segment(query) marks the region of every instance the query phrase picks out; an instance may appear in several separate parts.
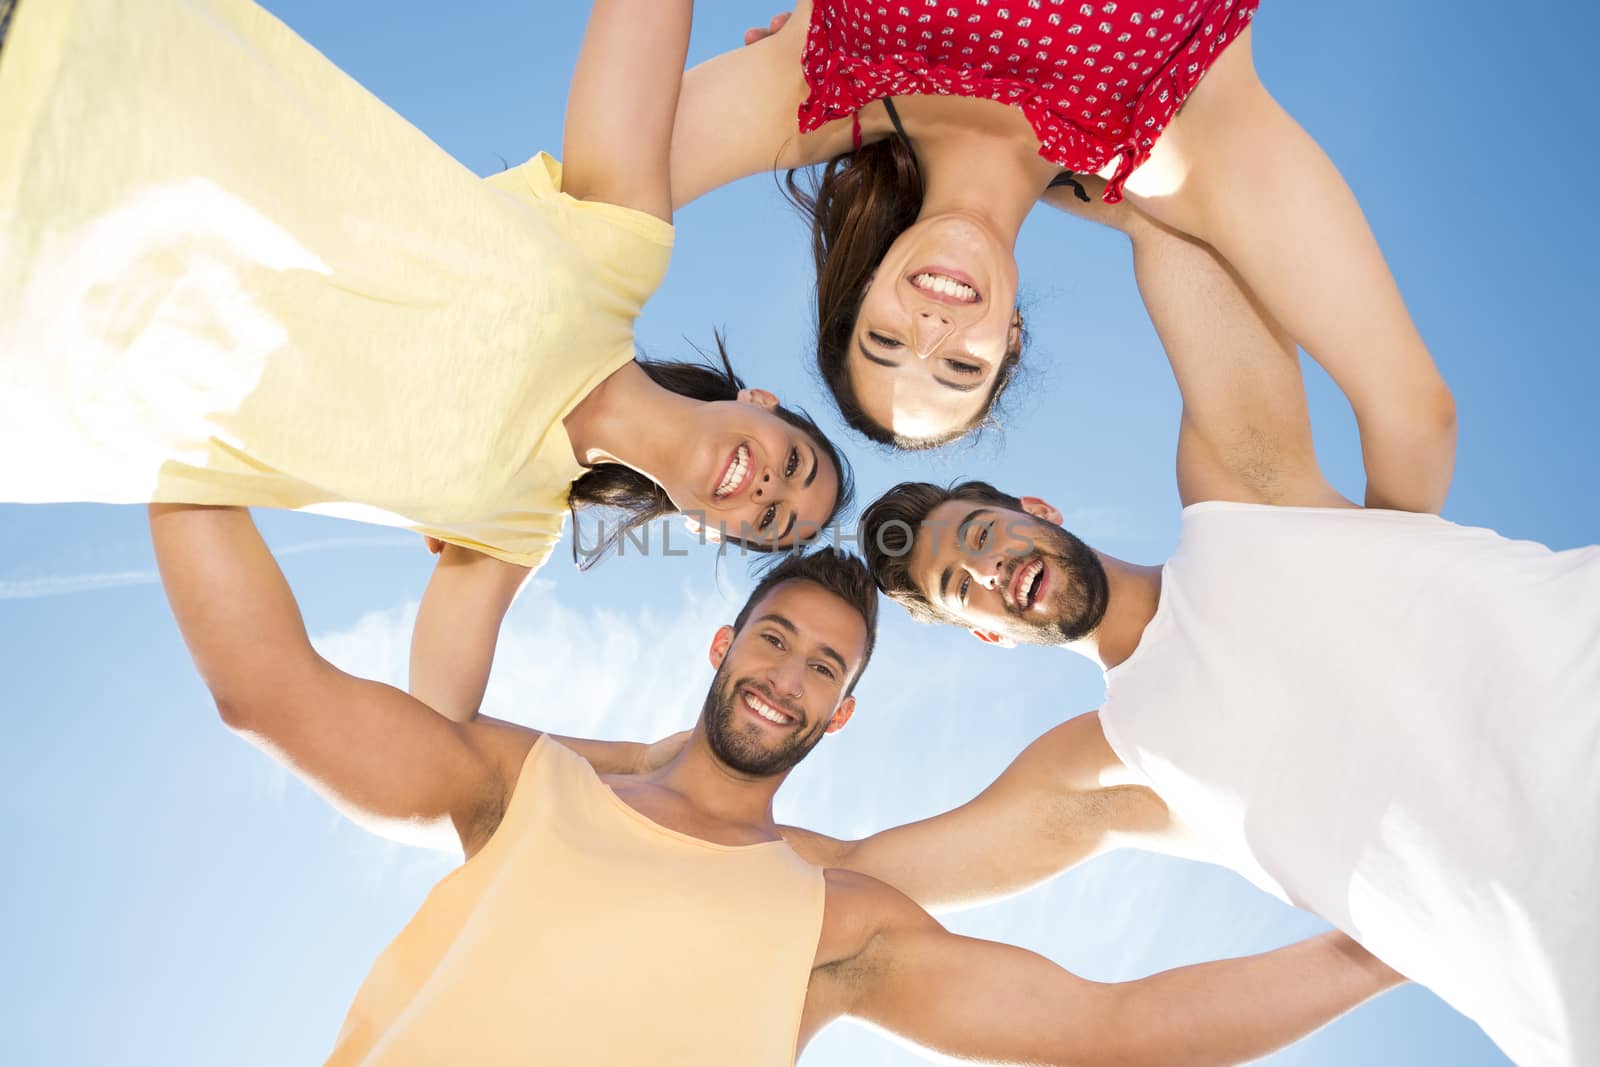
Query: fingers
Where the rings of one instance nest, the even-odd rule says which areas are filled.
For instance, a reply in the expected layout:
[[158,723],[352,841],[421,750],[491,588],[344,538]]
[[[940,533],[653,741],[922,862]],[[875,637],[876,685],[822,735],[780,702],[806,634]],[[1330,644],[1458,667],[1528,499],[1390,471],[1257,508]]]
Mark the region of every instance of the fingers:
[[746,31],[743,38],[744,44],[748,46],[775,34],[787,23],[791,16],[792,12],[781,12],[773,17],[766,28],[752,28]]

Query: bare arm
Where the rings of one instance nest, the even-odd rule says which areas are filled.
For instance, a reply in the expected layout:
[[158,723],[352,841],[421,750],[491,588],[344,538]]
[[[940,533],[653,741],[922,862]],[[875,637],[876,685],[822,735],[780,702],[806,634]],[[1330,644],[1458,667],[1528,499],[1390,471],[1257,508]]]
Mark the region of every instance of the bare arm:
[[596,200],[637,209],[670,221],[673,210],[669,168],[673,125],[686,58],[693,0],[594,0],[569,93],[563,149],[563,186],[568,193],[580,199]]
[[1194,162],[1175,191],[1141,196],[1141,204],[1160,219],[1211,244],[1227,261],[1266,310],[1328,372],[1350,400],[1360,429],[1367,480],[1366,505],[1437,513],[1447,496],[1455,459],[1456,423],[1454,401],[1415,327],[1357,201],[1331,161],[1257,81],[1248,31],[1218,59],[1165,136],[1175,140],[1158,152],[1175,150]]
[[970,906],[1020,892],[1111,848],[1127,845],[1182,854],[1185,850],[1184,832],[1157,795],[1147,787],[1118,780],[1123,768],[1105,740],[1094,712],[1056,726],[1025,749],[1000,777],[973,800],[944,814],[890,829],[857,841],[843,842],[804,830],[783,828],[788,843],[812,863],[857,871],[892,885],[928,909]]
[[[421,604],[412,637],[409,687],[411,695],[451,721],[470,722],[477,718],[485,694],[504,616],[531,572],[530,568],[509,564],[478,552],[429,538],[429,545],[441,555]],[[671,746],[674,739],[654,745],[622,741],[603,741],[561,736],[555,738],[585,759],[601,774],[631,774],[658,767],[676,748]]]
[[879,893],[883,925],[856,957],[835,966],[835,974],[855,991],[844,1010],[941,1053],[987,1062],[1088,1065],[1160,1064],[1169,1067],[1233,1064],[1255,1059],[1298,1039],[1403,979],[1341,934],[1333,933],[1259,955],[1182,967],[1130,982],[1107,984],[1083,980],[1044,958],[1018,948],[949,934],[903,897],[897,903]]
[[500,630],[506,612],[531,573],[531,568],[514,565],[457,545],[443,544],[433,573],[419,607],[411,644],[409,689],[411,694],[450,720],[466,723],[477,715],[486,689]]
[[810,3],[803,0],[779,29],[697,65],[685,74],[672,137],[672,191],[675,210],[724,185],[753,174],[799,167],[827,160],[851,148],[850,121],[839,119],[803,136],[797,132],[797,109],[808,93],[800,64],[810,17]]
[[155,505],[150,508],[152,536],[168,600],[199,671],[227,724],[249,735],[358,820],[386,824],[450,824],[469,853],[493,831],[522,761],[538,734],[491,720],[458,725],[394,688],[347,675],[326,662],[313,650],[291,591],[246,511],[240,509]]

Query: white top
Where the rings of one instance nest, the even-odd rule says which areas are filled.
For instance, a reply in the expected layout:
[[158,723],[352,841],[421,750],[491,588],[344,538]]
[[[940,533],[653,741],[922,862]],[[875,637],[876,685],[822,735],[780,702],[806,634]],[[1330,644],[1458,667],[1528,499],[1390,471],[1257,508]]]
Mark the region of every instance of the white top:
[[1547,1065],[1600,1065],[1600,559],[1600,546],[1561,552],[1425,515],[1376,510],[1297,508],[1210,502],[1185,508],[1179,547],[1164,569],[1159,604],[1133,657],[1109,672],[1101,723],[1112,748],[1209,841],[1212,857],[1281,899],[1315,912],[1478,1023],[1517,1063]]

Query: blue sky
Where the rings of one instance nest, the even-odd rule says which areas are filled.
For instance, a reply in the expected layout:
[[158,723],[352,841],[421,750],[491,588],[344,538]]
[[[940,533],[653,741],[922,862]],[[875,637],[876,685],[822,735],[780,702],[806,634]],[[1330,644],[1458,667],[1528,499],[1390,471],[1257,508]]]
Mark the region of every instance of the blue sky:
[[[10,966],[0,970],[0,1062],[23,1064],[287,1064],[319,1061],[369,963],[454,860],[368,837],[218,723],[155,586],[142,509],[0,506],[0,687],[6,713],[0,767],[14,798],[0,818],[11,859],[0,892]],[[1520,9],[1481,0],[1308,4],[1266,0],[1256,26],[1256,57],[1265,83],[1325,147],[1358,192],[1424,335],[1455,392],[1461,419],[1460,465],[1446,517],[1567,548],[1597,540],[1597,347],[1587,319],[1600,283],[1592,257],[1600,232],[1587,200],[1596,164],[1588,72],[1600,14],[1575,0]],[[937,457],[888,458],[847,439],[866,499],[901,478],[977,475],[1052,500],[1091,543],[1126,559],[1156,563],[1175,543],[1178,509],[1172,471],[1179,398],[1135,291],[1122,239],[1040,210],[1018,248],[1034,344],[1005,435]],[[955,630],[916,627],[889,609],[855,719],[800,768],[779,801],[781,818],[851,835],[942,810],[973,795],[1039,732],[1101,700],[1099,671],[1056,650],[988,651]],[[742,565],[696,548],[687,558],[620,558],[579,576],[559,553],[511,612],[486,711],[563,732],[650,738],[691,721],[710,675],[703,652],[716,625],[732,617],[749,585]],[[269,8],[477,173],[559,146],[564,93],[587,5],[277,0]],[[1284,943],[1321,927],[1217,868],[1124,851],[1003,904],[946,917],[953,928],[1026,945],[1089,977],[1111,979]],[[717,193],[683,212],[671,275],[641,321],[642,344],[655,355],[681,354],[722,324],[743,374],[839,426],[806,366],[810,282],[803,231],[764,176]],[[409,621],[432,562],[414,538],[393,531],[298,515],[259,513],[322,649],[348,670],[403,680]],[[1422,989],[1404,989],[1369,1005],[1269,1061],[1285,1065],[1503,1064],[1482,1034]],[[1359,499],[1361,470],[1350,412],[1318,371],[1309,374],[1319,454],[1336,485]],[[816,1040],[802,1063],[900,1065],[921,1060],[856,1025],[839,1024]],[[702,3],[690,58],[713,55],[776,7]]]

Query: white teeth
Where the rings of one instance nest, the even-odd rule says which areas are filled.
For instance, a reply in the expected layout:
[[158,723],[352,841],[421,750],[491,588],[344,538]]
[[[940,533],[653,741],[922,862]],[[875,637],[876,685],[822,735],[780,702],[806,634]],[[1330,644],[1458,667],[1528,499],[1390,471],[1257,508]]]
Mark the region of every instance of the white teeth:
[[741,444],[736,451],[736,457],[715,491],[715,495],[719,498],[726,496],[741,484],[750,465],[750,452],[746,445]]
[[752,694],[746,693],[745,700],[750,709],[764,719],[778,725],[787,725],[789,721],[788,717],[772,708]]
[[1018,606],[1024,610],[1031,607],[1039,583],[1042,577],[1043,565],[1043,560],[1035,560],[1024,569],[1019,587]]
[[976,290],[944,275],[925,272],[913,275],[912,284],[923,290],[941,293],[968,302],[975,302],[978,297]]

